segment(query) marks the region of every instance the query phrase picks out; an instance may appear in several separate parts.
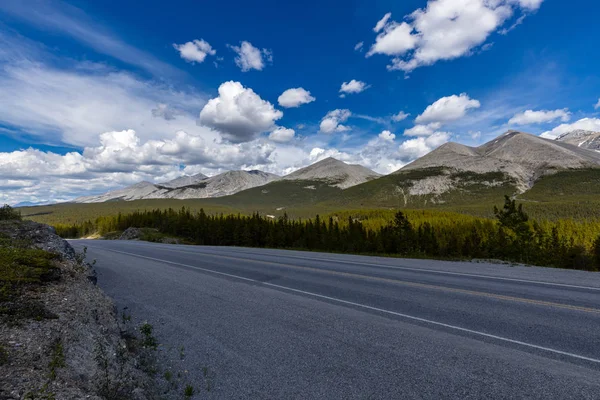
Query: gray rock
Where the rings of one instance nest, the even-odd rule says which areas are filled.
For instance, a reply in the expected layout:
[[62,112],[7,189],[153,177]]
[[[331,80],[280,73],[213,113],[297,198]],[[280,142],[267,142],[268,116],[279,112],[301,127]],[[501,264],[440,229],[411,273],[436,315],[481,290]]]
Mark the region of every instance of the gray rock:
[[58,254],[65,259],[72,260],[76,260],[76,253],[70,244],[58,235],[53,227],[31,221],[2,221],[0,224],[0,235],[4,235],[15,241],[23,241],[37,248],[50,252]]

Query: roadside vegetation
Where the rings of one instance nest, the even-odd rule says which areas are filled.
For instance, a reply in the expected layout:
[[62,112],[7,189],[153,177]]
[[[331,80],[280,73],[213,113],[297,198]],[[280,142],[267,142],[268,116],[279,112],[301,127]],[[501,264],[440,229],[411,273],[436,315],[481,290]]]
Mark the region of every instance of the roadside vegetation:
[[[0,207],[0,399],[75,399],[89,398],[109,400],[181,399],[186,386],[192,379],[187,370],[194,373],[194,383],[205,382],[210,392],[210,377],[202,376],[204,369],[193,370],[189,367],[184,370],[178,363],[171,362],[167,370],[163,364],[171,359],[178,360],[183,359],[182,350],[172,349],[173,356],[167,357],[164,347],[155,336],[153,326],[148,323],[133,323],[131,315],[124,314],[118,319],[112,301],[95,285],[96,276],[86,258],[86,249],[81,253],[76,252],[48,226],[21,220],[20,214],[8,206]],[[194,393],[200,395],[201,386],[196,386]],[[156,378],[165,371],[163,380]]]
[[[56,266],[57,255],[38,249],[32,248],[28,240],[13,240],[0,231],[0,322],[11,325],[18,324],[22,321],[28,319],[42,320],[48,318],[57,318],[43,304],[30,294],[39,290],[45,283],[58,280],[60,276],[60,269]],[[1,223],[21,221],[21,215],[5,204],[0,210],[0,219]]]
[[494,259],[527,264],[594,271],[600,269],[600,222],[561,220],[531,220],[521,205],[506,195],[503,206],[492,208],[493,219],[432,210],[374,211],[369,213],[345,212],[306,220],[292,219],[285,215],[276,219],[262,216],[257,213],[250,215],[208,215],[202,210],[196,213],[184,208],[178,211],[172,209],[134,212],[126,215],[99,218],[94,222],[68,226],[57,225],[57,232],[64,237],[81,237],[96,232],[100,234],[124,230],[130,227],[153,228],[164,234],[182,238],[187,242],[208,245],[289,248],[337,252],[392,255],[407,257],[454,259]]

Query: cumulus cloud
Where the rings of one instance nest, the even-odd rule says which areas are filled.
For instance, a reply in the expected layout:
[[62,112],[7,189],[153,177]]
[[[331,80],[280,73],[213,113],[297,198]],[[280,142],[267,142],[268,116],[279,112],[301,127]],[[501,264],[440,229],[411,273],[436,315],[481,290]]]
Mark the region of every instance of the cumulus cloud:
[[552,121],[559,119],[564,122],[566,122],[570,120],[571,113],[566,109],[548,110],[543,110],[539,111],[527,110],[523,112],[515,114],[508,122],[511,125],[521,125],[538,124]]
[[362,41],[360,42],[359,42],[354,46],[354,50],[357,51],[361,52],[363,50],[364,42]]
[[311,96],[310,92],[301,87],[299,88],[292,88],[285,91],[278,97],[278,102],[280,106],[288,108],[293,108],[298,107],[301,105],[310,103],[316,100],[316,97]]
[[230,81],[221,84],[218,90],[219,96],[209,100],[200,113],[199,123],[214,129],[220,132],[224,138],[234,143],[246,142],[255,138],[258,134],[272,130],[275,126],[275,121],[283,116],[282,112],[275,109],[271,103],[262,99],[251,88],[246,88],[239,82]]
[[259,71],[263,70],[267,62],[272,62],[272,51],[265,49],[261,49],[254,47],[249,41],[242,41],[240,46],[233,46],[229,45],[230,48],[238,54],[235,60],[236,65],[244,72],[254,69]]
[[381,139],[388,142],[393,142],[396,136],[396,135],[392,133],[388,130],[384,130],[377,136]]
[[481,106],[479,100],[471,99],[467,94],[463,93],[458,96],[455,95],[443,97],[427,107],[423,113],[416,118],[416,122],[420,124],[425,124],[434,122],[445,123],[455,121],[465,116],[469,109],[478,108]]
[[386,24],[383,32],[378,35],[375,42],[365,56],[369,57],[375,54],[383,54],[391,56],[403,54],[410,50],[414,49],[417,45],[417,37],[412,34],[413,28],[411,25],[405,22],[399,23],[393,21]]
[[405,17],[405,21],[401,23],[391,20],[391,13],[387,14],[379,21],[374,29],[378,34],[367,55],[382,54],[394,57],[388,69],[409,72],[419,67],[433,64],[440,60],[448,60],[471,54],[476,47],[483,45],[490,34],[499,29],[518,12],[525,14],[533,12],[539,8],[543,0],[429,0],[426,7],[418,9]]
[[211,55],[215,56],[216,52],[209,43],[202,39],[198,40],[195,40],[181,44],[173,44],[173,46],[179,53],[181,57],[188,62],[192,62],[203,63],[207,55]]
[[427,154],[436,148],[445,143],[450,139],[450,134],[446,132],[437,132],[432,135],[427,137],[420,137],[403,142],[399,147],[399,152],[403,160],[411,161]]
[[178,131],[173,138],[142,142],[134,130],[106,132],[99,136],[100,145],[83,148],[83,153],[71,152],[64,155],[32,149],[0,154],[0,180],[12,185],[19,190],[10,192],[0,191],[0,201],[16,202],[26,200],[42,201],[53,200],[68,200],[83,194],[95,193],[145,180],[158,182],[174,178],[181,175],[181,163],[194,170],[194,166],[201,166],[204,172],[211,170],[250,168],[257,165],[267,166],[273,163],[270,159],[275,149],[273,145],[260,141],[236,144],[208,141],[201,136]]
[[278,127],[270,133],[269,138],[272,141],[279,143],[285,143],[289,142],[294,139],[295,135],[295,131],[293,129],[281,127]]
[[596,109],[600,109],[600,98],[594,107]]
[[429,136],[435,133],[441,127],[441,123],[437,122],[424,125],[416,125],[413,127],[405,130],[404,133],[405,136]]
[[404,120],[410,116],[410,114],[401,111],[391,117],[394,122],[399,122]]
[[600,118],[584,118],[570,124],[562,124],[549,131],[547,131],[541,134],[542,137],[550,139],[554,139],[562,134],[576,130],[584,130],[596,132],[600,132]]
[[343,82],[339,91],[342,95],[347,94],[351,94],[360,93],[364,91],[370,87],[370,86],[364,82],[353,79],[349,82]]
[[327,113],[325,117],[321,120],[319,132],[328,134],[336,132],[342,132],[350,130],[350,128],[346,126],[342,125],[342,123],[346,122],[351,115],[350,111],[346,109],[337,109]]

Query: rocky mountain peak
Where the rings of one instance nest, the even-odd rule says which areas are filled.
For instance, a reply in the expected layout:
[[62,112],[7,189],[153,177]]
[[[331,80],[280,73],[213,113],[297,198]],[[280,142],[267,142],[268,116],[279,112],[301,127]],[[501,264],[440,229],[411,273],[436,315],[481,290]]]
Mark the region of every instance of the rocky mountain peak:
[[579,129],[567,132],[557,137],[555,141],[571,144],[580,148],[591,150],[598,152],[600,152],[600,132],[597,132],[586,130]]
[[509,131],[480,146],[475,148],[453,143],[448,143],[442,146],[402,168],[397,174],[403,171],[436,167],[442,167],[450,169],[483,173],[502,171],[515,179],[520,190],[527,190],[537,178],[554,171],[563,169],[596,168],[600,167],[600,154],[567,143],[550,140],[518,131]]
[[331,186],[335,186],[344,189],[379,177],[380,175],[369,169],[360,165],[348,164],[332,157],[328,157],[311,165],[300,169],[284,177],[285,180],[314,180],[325,181]]

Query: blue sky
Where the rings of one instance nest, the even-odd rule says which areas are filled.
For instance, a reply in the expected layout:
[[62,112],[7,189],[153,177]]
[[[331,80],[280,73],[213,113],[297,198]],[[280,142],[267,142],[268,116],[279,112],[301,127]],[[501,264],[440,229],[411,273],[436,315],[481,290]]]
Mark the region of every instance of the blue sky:
[[381,173],[389,173],[449,140],[476,146],[511,128],[552,137],[575,128],[600,130],[600,55],[595,49],[600,33],[596,19],[600,5],[590,1],[524,0],[300,1],[221,2],[211,3],[178,0],[145,2],[143,8],[135,1],[32,1],[6,0],[0,3],[0,180],[0,202],[61,201],[145,180],[158,181],[200,172],[210,175],[232,169],[260,169],[281,175],[329,156],[364,165]]

